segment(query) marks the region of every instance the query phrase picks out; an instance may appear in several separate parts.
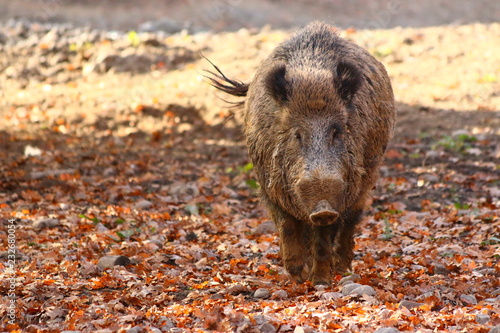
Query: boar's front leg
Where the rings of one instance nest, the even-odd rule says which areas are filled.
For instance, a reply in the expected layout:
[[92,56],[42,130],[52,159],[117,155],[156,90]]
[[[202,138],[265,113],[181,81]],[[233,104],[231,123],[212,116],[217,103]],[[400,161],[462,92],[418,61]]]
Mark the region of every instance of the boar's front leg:
[[311,250],[312,258],[312,269],[310,275],[310,279],[314,285],[324,284],[325,285],[331,285],[332,275],[332,230],[334,226],[331,225],[327,226],[313,226],[311,243],[312,251]]
[[353,249],[355,245],[354,238],[354,233],[356,225],[360,222],[362,214],[362,209],[357,210],[351,210],[347,211],[341,222],[338,226],[338,230],[334,234],[333,259],[333,271],[338,274],[346,273],[352,269],[352,262],[354,255]]
[[308,269],[306,261],[307,257],[307,251],[305,241],[304,224],[274,205],[268,203],[268,207],[279,232],[280,240],[280,252],[285,268],[293,280],[300,283],[307,279]]

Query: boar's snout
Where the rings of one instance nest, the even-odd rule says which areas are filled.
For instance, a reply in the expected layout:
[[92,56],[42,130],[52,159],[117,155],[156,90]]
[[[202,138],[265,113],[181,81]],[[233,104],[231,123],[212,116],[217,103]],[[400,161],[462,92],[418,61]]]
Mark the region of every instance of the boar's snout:
[[316,206],[312,212],[309,217],[312,223],[312,224],[320,226],[330,225],[336,221],[339,215],[339,213],[332,208],[330,204],[327,200],[321,200]]
[[339,216],[339,209],[343,208],[341,205],[345,184],[340,177],[337,176],[325,177],[321,175],[305,176],[297,183],[296,192],[305,212],[309,218],[309,222],[314,225],[329,225],[335,222]]

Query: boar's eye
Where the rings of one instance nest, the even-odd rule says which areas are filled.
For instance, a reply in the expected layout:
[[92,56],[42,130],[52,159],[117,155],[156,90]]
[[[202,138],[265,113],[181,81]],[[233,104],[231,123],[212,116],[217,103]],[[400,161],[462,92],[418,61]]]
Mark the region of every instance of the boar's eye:
[[298,142],[299,141],[301,144],[302,140],[302,136],[300,132],[298,131],[296,131],[294,135]]
[[337,126],[332,126],[329,130],[329,135],[332,144],[335,143],[336,140],[338,140],[339,136],[341,133],[341,129]]

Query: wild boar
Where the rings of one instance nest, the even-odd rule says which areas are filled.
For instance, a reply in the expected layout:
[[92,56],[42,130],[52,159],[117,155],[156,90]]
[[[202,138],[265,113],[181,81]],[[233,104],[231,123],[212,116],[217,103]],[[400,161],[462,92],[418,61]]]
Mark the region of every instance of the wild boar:
[[345,272],[352,269],[355,226],[360,222],[366,201],[377,179],[380,165],[388,143],[392,135],[395,119],[395,104],[390,80],[384,66],[360,46],[340,37],[336,28],[323,23],[315,22],[308,25],[277,47],[258,69],[252,81],[248,84],[227,78],[214,64],[218,74],[211,72],[210,83],[215,87],[229,94],[244,97],[244,131],[249,152],[260,186],[260,195],[277,227],[280,237],[280,251],[285,268],[294,280],[300,282],[309,279],[315,284],[331,284],[332,274]]

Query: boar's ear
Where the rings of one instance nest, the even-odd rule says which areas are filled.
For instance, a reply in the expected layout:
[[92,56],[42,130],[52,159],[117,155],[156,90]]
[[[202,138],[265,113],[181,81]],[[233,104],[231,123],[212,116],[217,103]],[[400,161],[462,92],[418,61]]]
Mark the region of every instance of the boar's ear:
[[336,75],[336,82],[335,82],[337,90],[341,98],[348,103],[350,103],[353,97],[360,87],[361,86],[362,78],[360,71],[356,67],[355,65],[349,62],[344,61],[337,64]]
[[279,103],[284,103],[288,100],[289,96],[289,91],[288,84],[285,78],[286,71],[286,67],[284,62],[273,67],[269,72],[266,77],[264,82],[266,90],[270,93],[273,98]]

